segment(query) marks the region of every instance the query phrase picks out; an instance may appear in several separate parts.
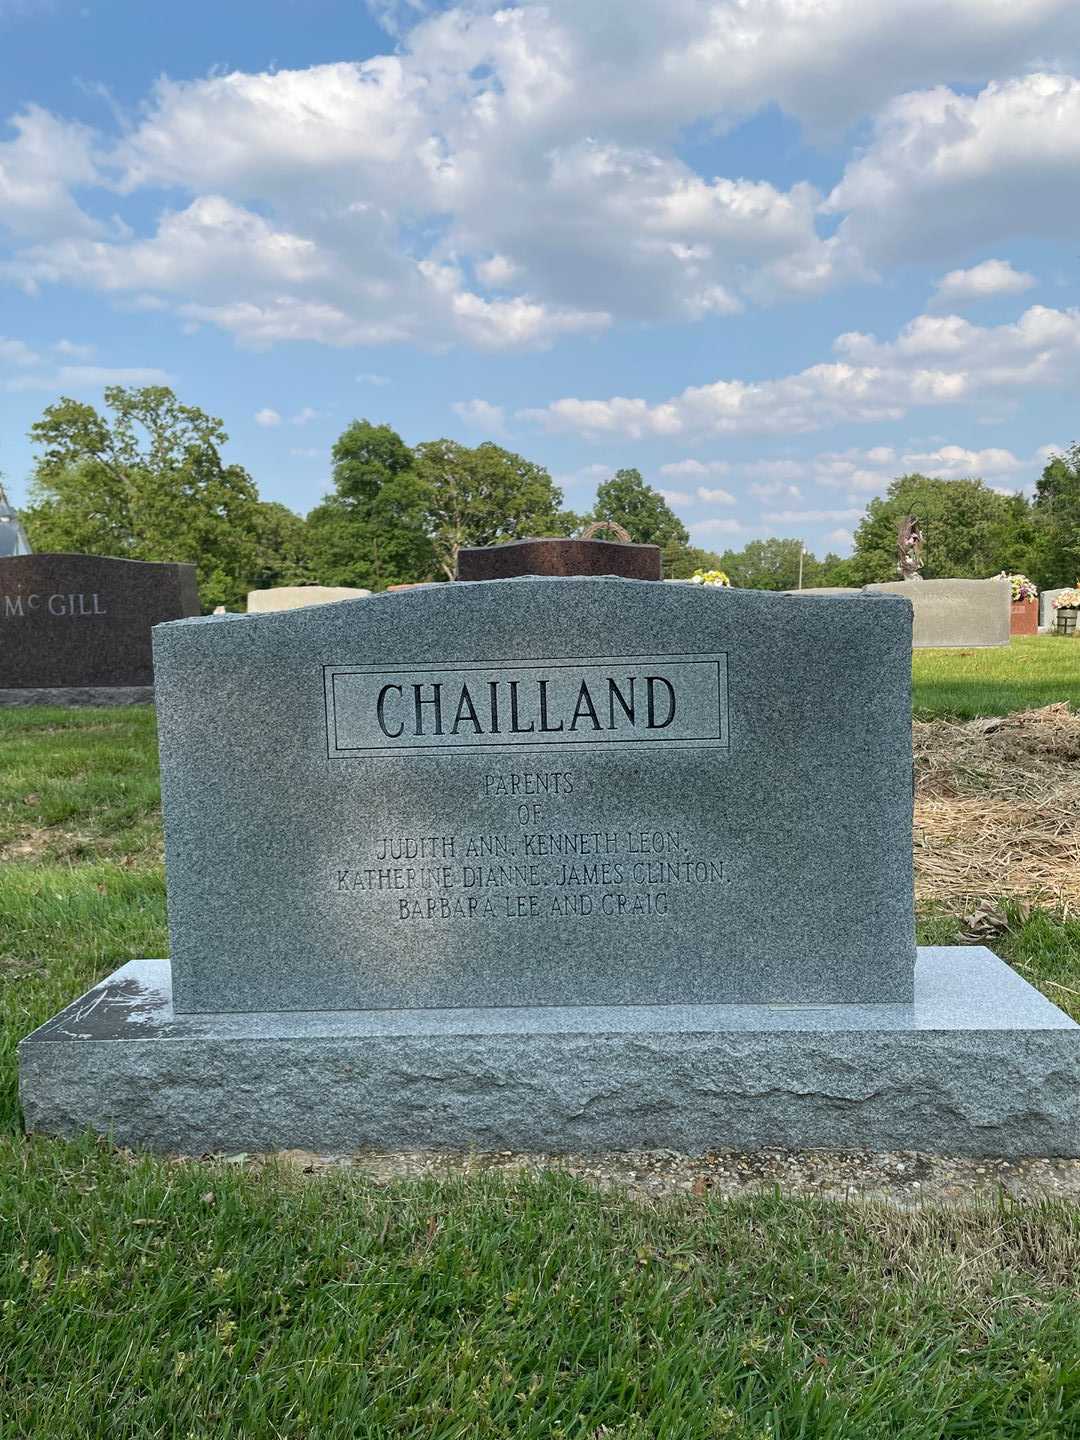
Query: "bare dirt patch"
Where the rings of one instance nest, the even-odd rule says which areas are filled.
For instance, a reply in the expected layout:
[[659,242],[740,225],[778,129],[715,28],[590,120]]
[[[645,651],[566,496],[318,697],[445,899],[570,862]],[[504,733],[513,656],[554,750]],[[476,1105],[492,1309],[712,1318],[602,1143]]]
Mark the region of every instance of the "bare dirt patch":
[[[0,861],[23,861],[39,859],[53,850],[58,840],[58,832],[50,827],[27,827],[22,829],[11,839],[0,847]],[[76,837],[68,836],[64,838],[69,840]]]
[[227,1157],[233,1163],[258,1171],[268,1164],[286,1165],[302,1176],[342,1170],[380,1184],[423,1177],[462,1178],[488,1173],[516,1176],[558,1172],[608,1190],[619,1190],[650,1201],[678,1195],[734,1198],[778,1190],[784,1195],[836,1200],[883,1202],[896,1209],[915,1210],[929,1204],[969,1205],[1006,1196],[1025,1204],[1052,1198],[1080,1201],[1080,1160],[1055,1158],[1020,1159],[951,1157],[911,1152],[868,1152],[766,1148],[755,1151],[723,1150],[695,1157],[668,1150],[556,1155],[502,1151],[464,1154],[448,1151],[361,1152],[350,1156],[323,1155],[301,1150]]
[[916,784],[914,850],[917,900],[945,902],[951,909],[963,908],[985,896],[1039,903],[1066,916],[1080,908],[1080,715],[1062,702],[1005,717],[959,722],[940,720],[913,723]]

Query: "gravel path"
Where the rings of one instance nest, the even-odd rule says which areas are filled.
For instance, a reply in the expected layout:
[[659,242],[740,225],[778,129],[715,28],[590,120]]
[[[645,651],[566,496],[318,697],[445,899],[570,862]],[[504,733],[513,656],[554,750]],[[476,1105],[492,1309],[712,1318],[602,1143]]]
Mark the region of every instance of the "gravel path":
[[603,1188],[618,1188],[648,1200],[683,1194],[734,1197],[779,1187],[783,1195],[882,1201],[907,1210],[931,1202],[960,1204],[995,1198],[1003,1191],[1027,1202],[1048,1198],[1080,1200],[1080,1160],[1045,1158],[1014,1160],[933,1156],[919,1153],[765,1149],[751,1152],[722,1151],[695,1158],[666,1150],[586,1155],[556,1155],[503,1152],[463,1154],[447,1152],[365,1152],[349,1157],[320,1156],[304,1151],[285,1151],[272,1156],[251,1157],[254,1164],[273,1160],[294,1165],[306,1174],[342,1167],[380,1183],[423,1176],[458,1177],[488,1172],[537,1174],[547,1170],[569,1174]]

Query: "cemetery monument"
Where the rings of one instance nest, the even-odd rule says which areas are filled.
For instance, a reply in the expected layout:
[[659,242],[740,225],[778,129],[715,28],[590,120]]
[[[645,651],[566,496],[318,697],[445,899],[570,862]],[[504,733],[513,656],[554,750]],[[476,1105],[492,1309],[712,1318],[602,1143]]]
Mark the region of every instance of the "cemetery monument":
[[373,592],[363,588],[326,586],[313,584],[282,586],[247,592],[247,614],[272,612],[369,596]]
[[0,558],[21,555],[28,555],[33,552],[17,512],[8,500],[2,483],[0,483]]
[[985,948],[915,948],[912,881],[911,606],[892,593],[814,598],[617,578],[525,578],[435,585],[277,614],[186,619],[157,627],[155,645],[172,958],[129,962],[21,1043],[21,1097],[29,1130],[70,1135],[89,1127],[126,1144],[183,1151],[458,1147],[565,1150],[776,1145],[1080,1155],[1080,1028]]
[[152,629],[155,624],[199,615],[195,566],[66,553],[36,553],[0,557],[0,705],[118,705],[153,701]]
[[1038,596],[1039,610],[1039,629],[1051,632],[1055,630],[1056,624],[1055,602],[1058,597],[1074,587],[1062,586],[1041,591]]
[[1009,644],[1011,629],[1011,586],[1007,579],[915,579],[870,584],[863,588],[868,593],[903,595],[910,600],[913,608],[913,648],[982,648]]
[[901,581],[921,580],[922,559],[925,537],[918,519],[913,516],[907,516],[901,523],[898,533],[898,566]]

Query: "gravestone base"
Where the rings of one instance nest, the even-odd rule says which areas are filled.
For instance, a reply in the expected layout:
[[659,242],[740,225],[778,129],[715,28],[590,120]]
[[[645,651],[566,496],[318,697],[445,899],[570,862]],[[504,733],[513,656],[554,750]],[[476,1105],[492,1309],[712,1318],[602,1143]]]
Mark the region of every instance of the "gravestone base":
[[56,706],[65,707],[120,707],[154,703],[154,687],[148,686],[47,687],[43,688],[8,689],[0,688],[0,707]]
[[191,1154],[300,1148],[324,1153],[433,1148],[561,1152],[668,1148],[691,1154],[727,1147],[853,1148],[1005,1156],[1080,1156],[1080,1027],[985,948],[935,947],[918,952],[915,1005],[542,1007],[174,1015],[169,961],[129,962],[20,1044],[21,1097],[28,1131],[67,1135],[94,1130],[124,1145]]

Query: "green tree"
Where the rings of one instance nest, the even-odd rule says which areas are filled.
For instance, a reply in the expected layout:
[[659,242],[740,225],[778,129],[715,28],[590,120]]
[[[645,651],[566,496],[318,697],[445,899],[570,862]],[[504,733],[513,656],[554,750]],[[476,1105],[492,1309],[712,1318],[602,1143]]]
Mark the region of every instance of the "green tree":
[[854,587],[855,583],[851,558],[842,557],[832,552],[828,552],[820,563],[815,561],[816,573],[815,586],[824,587]]
[[1004,569],[1025,570],[1031,561],[1032,536],[1029,506],[1023,496],[1002,496],[976,478],[949,480],[910,474],[894,479],[883,498],[872,499],[856,531],[851,573],[858,584],[898,579],[896,534],[905,515],[917,515],[926,538],[922,572],[925,578],[984,578]]
[[255,568],[252,574],[250,588],[259,589],[311,583],[314,578],[308,562],[306,524],[303,518],[278,502],[259,501],[257,514]]
[[625,527],[634,543],[660,545],[665,551],[665,558],[671,563],[679,563],[681,552],[689,546],[689,536],[685,526],[660,494],[646,483],[637,468],[619,469],[609,480],[600,483],[590,520],[613,522]]
[[792,590],[798,588],[800,569],[800,555],[802,555],[802,582],[804,589],[825,583],[820,577],[821,566],[811,553],[803,551],[803,543],[797,539],[783,538],[769,538],[750,542],[740,551],[725,551],[720,557],[718,566],[728,574],[734,587],[777,591]]
[[1064,454],[1051,456],[1037,483],[1032,516],[1034,524],[1033,560],[1029,574],[1042,588],[1054,588],[1075,583],[1080,576],[1080,445],[1074,444]]
[[720,556],[714,552],[691,546],[680,546],[675,542],[669,542],[662,555],[663,575],[670,579],[688,579],[698,570],[709,570],[723,568]]
[[241,603],[258,568],[260,517],[257,490],[249,474],[238,464],[225,465],[219,450],[228,440],[221,421],[179,401],[171,389],[161,386],[127,388],[116,386],[105,389],[106,415],[90,405],[65,397],[48,407],[29,433],[38,450],[25,522],[36,550],[71,550],[145,560],[187,562],[196,565],[203,608]]
[[318,583],[384,590],[388,585],[428,580],[435,574],[435,555],[425,529],[425,486],[417,472],[414,454],[392,427],[360,420],[350,423],[332,449],[334,491],[308,514],[306,525],[307,565]]
[[487,441],[472,449],[447,438],[418,444],[415,451],[416,470],[423,484],[426,529],[440,570],[447,579],[455,578],[459,548],[486,546],[534,536],[564,536],[571,533],[578,523],[576,515],[562,509],[562,494],[545,468]]

